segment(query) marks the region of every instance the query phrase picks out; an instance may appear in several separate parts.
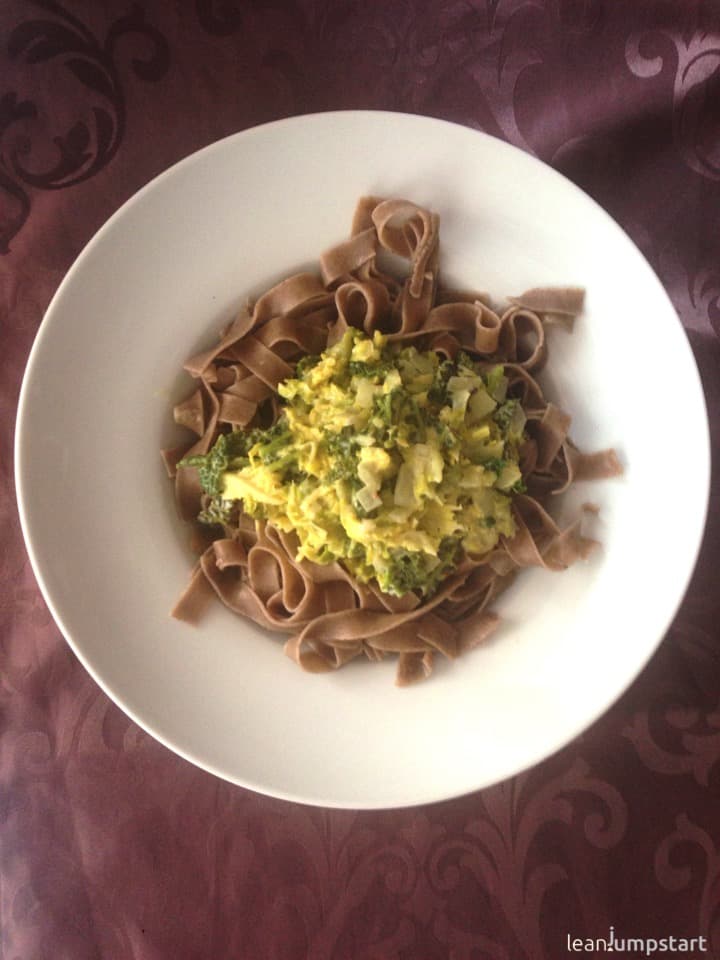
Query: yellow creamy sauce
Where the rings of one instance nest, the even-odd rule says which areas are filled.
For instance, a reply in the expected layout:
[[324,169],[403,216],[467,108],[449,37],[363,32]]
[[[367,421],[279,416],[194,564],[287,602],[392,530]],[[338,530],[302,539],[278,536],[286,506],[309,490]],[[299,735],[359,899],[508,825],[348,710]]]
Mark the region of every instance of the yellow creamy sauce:
[[521,483],[517,447],[522,438],[525,417],[517,401],[505,401],[506,380],[500,366],[482,370],[467,357],[451,363],[433,352],[419,352],[412,346],[397,351],[377,332],[371,340],[353,328],[317,359],[300,365],[296,377],[281,384],[278,391],[286,406],[269,444],[261,437],[249,450],[242,466],[223,473],[221,495],[224,502],[240,500],[245,513],[268,520],[283,531],[295,531],[299,542],[298,557],[325,564],[339,559],[360,581],[376,580],[383,591],[399,594],[415,588],[429,594],[462,554],[483,555],[516,530],[511,511],[512,490]]

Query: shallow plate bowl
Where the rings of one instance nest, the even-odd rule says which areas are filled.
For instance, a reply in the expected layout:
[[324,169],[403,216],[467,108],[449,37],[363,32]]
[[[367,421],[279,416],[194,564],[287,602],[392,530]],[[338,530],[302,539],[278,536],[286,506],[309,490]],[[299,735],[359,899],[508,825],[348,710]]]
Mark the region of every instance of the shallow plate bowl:
[[[376,112],[340,112],[298,117],[247,130],[200,151],[159,176],[121,208],[89,243],[61,285],[44,318],[24,376],[16,435],[16,479],[23,530],[36,577],[54,618],[86,669],[129,716],[174,751],[208,771],[262,793],[325,806],[368,808],[410,805],[457,796],[504,779],[549,756],[586,728],[620,695],[653,654],[681,601],[696,559],[705,519],[709,480],[707,417],[698,374],[682,327],[660,283],[633,243],[604,211],[561,175],[511,146],[475,131],[436,119]],[[573,415],[572,438],[586,450],[615,446],[627,470],[621,479],[576,486],[555,511],[568,518],[586,500],[601,507],[590,531],[603,545],[591,559],[561,574],[528,570],[496,605],[504,621],[492,642],[453,663],[441,663],[428,683],[400,691],[393,685],[394,663],[355,663],[331,675],[307,676],[282,654],[282,641],[216,607],[197,630],[168,617],[193,563],[158,451],[179,440],[170,409],[191,383],[181,370],[186,357],[210,344],[246,297],[315,262],[322,250],[347,236],[356,199],[367,193],[406,197],[437,210],[441,218],[441,267],[445,281],[480,288],[499,298],[537,285],[576,284],[587,288],[587,307],[573,334],[553,330],[545,389]],[[682,437],[682,476],[668,464]]]

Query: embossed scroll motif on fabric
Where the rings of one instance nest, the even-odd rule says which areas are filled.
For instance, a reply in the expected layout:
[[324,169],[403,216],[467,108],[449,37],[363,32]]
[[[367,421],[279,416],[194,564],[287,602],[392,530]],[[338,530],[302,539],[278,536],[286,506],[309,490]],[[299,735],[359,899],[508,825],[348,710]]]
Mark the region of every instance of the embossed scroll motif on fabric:
[[[36,14],[15,25],[5,43],[8,61],[26,65],[28,78],[38,72],[35,89],[40,95],[36,99],[25,99],[15,90],[0,91],[0,141],[8,134],[0,154],[0,255],[8,255],[11,243],[29,219],[35,191],[54,191],[73,187],[97,175],[111,163],[124,139],[127,119],[127,77],[122,68],[123,43],[130,39],[143,44],[143,55],[130,57],[131,73],[144,82],[156,82],[164,78],[170,66],[170,52],[166,38],[147,18],[142,5],[135,4],[111,23],[104,38],[99,38],[75,14],[52,0],[36,0],[26,8]],[[47,126],[48,114],[54,123],[69,115],[73,122],[50,137]],[[55,71],[60,65],[66,75],[59,83]],[[42,96],[52,96],[51,107],[43,102]]]
[[[521,568],[536,565],[559,572],[597,545],[581,533],[579,520],[561,530],[542,504],[548,497],[565,491],[574,480],[607,477],[621,472],[614,451],[583,455],[567,436],[571,418],[546,399],[534,375],[547,359],[546,325],[555,322],[569,328],[582,307],[582,289],[534,289],[511,299],[505,310],[497,313],[485,294],[444,289],[438,282],[439,217],[407,201],[365,197],[357,205],[350,238],[320,256],[320,272],[292,275],[262,295],[223,331],[215,347],[190,359],[184,368],[199,382],[195,391],[174,409],[175,420],[194,433],[194,442],[162,453],[174,482],[180,517],[192,524],[198,560],[189,585],[172,614],[195,623],[213,593],[233,611],[269,629],[290,635],[284,649],[305,671],[318,672],[334,669],[361,655],[375,661],[398,654],[397,682],[402,685],[428,677],[437,653],[452,659],[483,642],[499,623],[490,605]],[[512,498],[516,533],[483,556],[465,556],[435,594],[423,600],[413,592],[396,598],[355,580],[339,563],[323,565],[297,559],[295,537],[243,515],[235,522],[213,528],[215,536],[208,540],[208,528],[195,523],[205,499],[194,467],[177,466],[182,457],[209,451],[221,432],[272,422],[280,410],[277,385],[294,374],[294,364],[304,355],[320,353],[350,326],[385,334],[389,342],[409,342],[453,360],[461,349],[478,360],[505,364],[509,395],[520,400],[527,417],[526,439],[521,450],[521,466],[526,492]],[[407,277],[397,278],[382,262],[388,253],[408,261]]]

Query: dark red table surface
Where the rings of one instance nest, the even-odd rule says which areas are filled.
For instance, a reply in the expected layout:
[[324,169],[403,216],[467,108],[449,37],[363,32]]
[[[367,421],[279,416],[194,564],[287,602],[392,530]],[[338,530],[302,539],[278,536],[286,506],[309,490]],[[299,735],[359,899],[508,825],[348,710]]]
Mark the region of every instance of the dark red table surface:
[[[686,599],[655,657],[630,689],[591,729],[554,757],[518,777],[461,799],[419,808],[381,812],[330,811],[268,799],[216,779],[175,756],[135,726],[98,688],[69,651],[38,592],[21,537],[12,478],[12,440],[17,397],[27,356],[47,304],[69,266],[96,230],[135,191],[176,160],[225,135],[279,117],[338,108],[386,108],[447,118],[508,140],[562,171],[603,205],[640,246],[668,290],[691,342],[704,381],[716,453],[720,428],[720,5],[709,0],[401,0],[247,0],[5,0],[0,7],[0,484],[0,957],[4,960],[205,960],[209,958],[310,958],[314,960],[556,960],[569,955],[568,939],[609,937],[708,938],[676,956],[720,956],[720,505],[715,482],[704,544]],[[677,475],[677,501],[667,506],[674,523],[682,523],[684,460],[679,436],[657,458]],[[658,520],[657,549],[671,548],[670,527]],[[648,401],[648,416],[662,416],[665,388]]]

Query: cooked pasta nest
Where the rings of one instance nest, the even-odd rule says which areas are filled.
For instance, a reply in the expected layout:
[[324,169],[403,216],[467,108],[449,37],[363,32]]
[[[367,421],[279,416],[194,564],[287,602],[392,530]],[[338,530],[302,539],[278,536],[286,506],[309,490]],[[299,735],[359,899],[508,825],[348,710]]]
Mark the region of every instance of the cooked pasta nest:
[[[396,683],[403,686],[429,677],[437,654],[452,660],[485,641],[498,628],[499,618],[490,606],[523,567],[537,566],[559,572],[596,549],[597,542],[581,533],[582,515],[561,529],[548,512],[548,500],[566,491],[574,481],[616,476],[622,469],[614,450],[583,454],[569,438],[570,416],[545,397],[536,376],[548,359],[547,327],[555,323],[570,331],[583,306],[584,291],[578,287],[536,288],[508,299],[501,310],[485,292],[444,288],[439,278],[439,217],[408,200],[363,197],[355,210],[349,238],[321,254],[318,271],[292,275],[247,304],[221,333],[215,346],[189,359],[184,368],[197,383],[186,399],[174,407],[174,419],[194,436],[180,447],[162,451],[166,467],[174,482],[178,513],[191,527],[191,546],[198,558],[189,583],[171,614],[179,619],[196,624],[214,596],[234,612],[270,630],[288,635],[284,651],[307,672],[332,671],[359,657],[378,662],[393,654],[397,659]],[[241,505],[214,524],[206,524],[208,499],[196,469],[185,462],[210,451],[224,432],[272,427],[283,413],[278,387],[295,376],[299,360],[322,353],[352,327],[401,347],[411,345],[453,361],[460,353],[480,362],[503,364],[508,396],[517,400],[525,414],[525,431],[518,455],[523,482],[512,495],[513,535],[503,536],[483,555],[462,555],[431,596],[414,589],[399,597],[382,592],[376,582],[361,582],[340,562],[320,563],[298,558],[298,536],[244,512]]]

